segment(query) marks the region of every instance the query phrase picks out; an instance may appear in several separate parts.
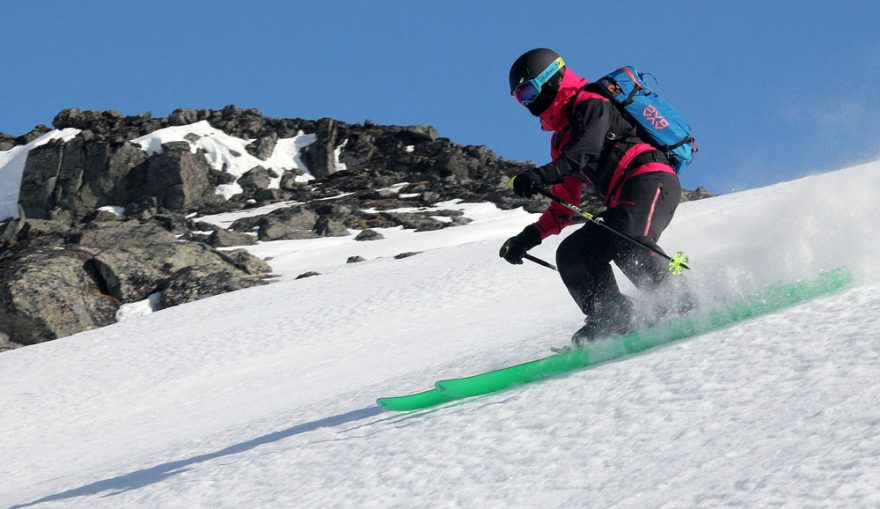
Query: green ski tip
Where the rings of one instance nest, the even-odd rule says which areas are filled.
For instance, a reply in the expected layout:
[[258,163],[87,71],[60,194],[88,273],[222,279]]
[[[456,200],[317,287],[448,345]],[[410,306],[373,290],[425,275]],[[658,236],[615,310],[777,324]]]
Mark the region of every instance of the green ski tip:
[[400,411],[405,411],[428,407],[449,401],[453,399],[448,396],[441,393],[435,389],[431,389],[426,391],[414,394],[402,396],[381,398],[377,399],[377,404],[381,407],[387,410]]

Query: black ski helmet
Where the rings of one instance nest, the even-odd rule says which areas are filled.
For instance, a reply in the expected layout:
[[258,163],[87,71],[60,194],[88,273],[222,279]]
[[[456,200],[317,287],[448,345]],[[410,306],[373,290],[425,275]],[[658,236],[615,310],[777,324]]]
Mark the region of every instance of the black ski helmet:
[[[521,84],[537,77],[560,56],[552,50],[544,48],[536,48],[525,53],[516,60],[511,67],[509,77],[510,93],[513,94],[517,87]],[[533,115],[540,116],[550,105],[558,92],[561,81],[565,71],[564,65],[558,72],[543,85],[537,98],[526,106]]]

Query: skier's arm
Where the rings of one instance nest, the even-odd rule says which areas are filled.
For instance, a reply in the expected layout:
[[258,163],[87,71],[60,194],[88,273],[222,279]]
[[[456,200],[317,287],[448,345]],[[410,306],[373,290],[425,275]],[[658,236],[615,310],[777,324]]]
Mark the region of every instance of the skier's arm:
[[[560,233],[562,229],[571,224],[575,214],[553,200],[550,205],[542,214],[538,221],[533,226],[539,231],[542,240],[551,235]],[[572,177],[565,177],[562,182],[552,185],[551,192],[555,195],[570,203],[580,203],[581,198],[582,186],[581,182]]]

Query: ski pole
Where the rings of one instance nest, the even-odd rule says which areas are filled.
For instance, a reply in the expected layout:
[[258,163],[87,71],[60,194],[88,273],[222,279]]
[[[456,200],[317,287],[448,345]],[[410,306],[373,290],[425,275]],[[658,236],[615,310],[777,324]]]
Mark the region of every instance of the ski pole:
[[642,242],[607,225],[603,222],[595,218],[595,216],[572,204],[560,198],[551,192],[538,186],[537,192],[550,199],[558,203],[569,210],[585,218],[595,224],[626,240],[631,243],[649,250],[669,261],[669,271],[675,275],[679,275],[683,273],[684,269],[691,269],[687,264],[689,260],[687,256],[682,252],[678,252],[672,257],[653,247]]
[[524,254],[523,257],[524,258],[537,264],[546,267],[555,271],[558,271],[557,267],[554,265],[541,259],[534,256],[528,254]]

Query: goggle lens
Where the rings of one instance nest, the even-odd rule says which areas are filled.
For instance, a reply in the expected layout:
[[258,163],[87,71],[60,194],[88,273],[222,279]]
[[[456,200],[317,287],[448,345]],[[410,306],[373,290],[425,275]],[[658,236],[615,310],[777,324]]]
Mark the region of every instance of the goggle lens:
[[539,94],[540,90],[536,87],[534,83],[530,81],[522,84],[515,90],[514,95],[518,102],[523,105],[527,105],[534,101]]

